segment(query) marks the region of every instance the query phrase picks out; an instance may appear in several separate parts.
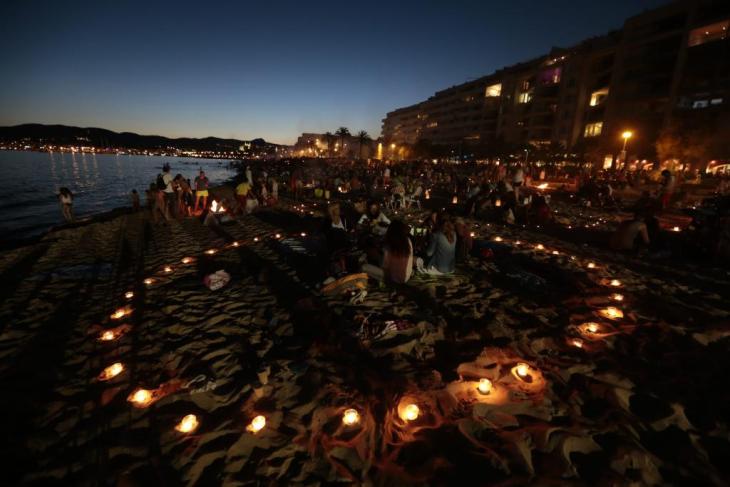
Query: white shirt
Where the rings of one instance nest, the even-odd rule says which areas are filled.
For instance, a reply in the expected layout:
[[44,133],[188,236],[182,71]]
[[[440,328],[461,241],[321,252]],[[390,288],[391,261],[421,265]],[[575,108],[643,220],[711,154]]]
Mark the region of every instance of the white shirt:
[[169,173],[163,173],[163,178],[162,176],[163,181],[166,185],[165,189],[164,190],[165,193],[173,193],[172,183],[173,179],[172,175]]

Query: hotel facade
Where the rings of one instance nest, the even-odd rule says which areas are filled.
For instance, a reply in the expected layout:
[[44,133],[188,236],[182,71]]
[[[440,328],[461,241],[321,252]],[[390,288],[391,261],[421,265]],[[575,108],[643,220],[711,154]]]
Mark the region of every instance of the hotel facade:
[[671,157],[693,159],[699,164],[711,158],[730,158],[730,0],[695,0],[678,2],[629,18],[620,30],[586,40],[570,48],[554,48],[547,55],[497,70],[491,74],[438,92],[423,102],[389,112],[383,121],[382,134],[384,144],[406,148],[415,154],[420,146],[485,156],[528,147],[583,154],[594,163],[609,163],[622,157],[623,135],[630,131],[627,150],[629,159],[659,159]]

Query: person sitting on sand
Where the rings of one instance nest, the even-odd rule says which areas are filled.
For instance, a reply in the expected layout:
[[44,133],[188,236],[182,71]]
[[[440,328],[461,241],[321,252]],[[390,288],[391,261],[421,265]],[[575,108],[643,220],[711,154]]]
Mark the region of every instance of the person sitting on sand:
[[428,259],[428,263],[424,266],[423,261],[419,259],[418,263],[419,271],[434,275],[449,274],[453,272],[455,268],[456,242],[456,234],[454,225],[450,219],[444,219],[437,230],[432,236],[426,251],[426,255]]
[[[650,242],[646,223],[636,213],[632,219],[620,223],[617,229],[612,235],[610,241],[610,247],[614,250],[620,250],[624,251],[631,250],[635,250],[641,242],[647,247]],[[637,241],[637,237],[642,240]]]
[[73,207],[73,194],[69,189],[65,187],[60,187],[58,196],[62,211],[62,215],[66,222],[74,222]]
[[413,247],[409,237],[409,226],[397,219],[391,222],[385,235],[384,240],[382,268],[371,264],[364,264],[362,270],[371,277],[378,280],[399,283],[406,283],[412,275],[413,263]]
[[194,209],[194,213],[197,213],[201,198],[203,200],[201,209],[207,208],[207,200],[209,195],[208,188],[209,182],[202,168],[199,173],[199,176],[195,178],[196,197]]
[[361,218],[358,223],[361,225],[367,223],[372,227],[373,233],[380,235],[385,235],[387,227],[391,222],[389,218],[382,212],[379,204],[375,202],[371,202],[369,205],[368,210]]

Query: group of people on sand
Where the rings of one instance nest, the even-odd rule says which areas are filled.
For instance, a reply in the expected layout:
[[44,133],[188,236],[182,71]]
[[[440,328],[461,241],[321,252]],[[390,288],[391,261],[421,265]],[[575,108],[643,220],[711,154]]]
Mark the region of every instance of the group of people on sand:
[[[152,214],[153,221],[167,221],[178,218],[196,215],[207,208],[209,193],[209,180],[201,168],[193,183],[180,174],[172,176],[170,165],[165,163],[155,181],[151,183],[146,191],[147,205]],[[133,208],[138,206],[138,198],[134,198],[137,190],[133,190],[132,195]]]
[[265,206],[274,206],[278,202],[279,194],[279,187],[277,179],[268,175],[267,170],[262,170],[259,176],[255,179],[249,165],[247,166],[244,175],[244,179],[239,182],[235,188],[235,197],[237,202],[236,213],[245,214],[250,214],[258,208]]

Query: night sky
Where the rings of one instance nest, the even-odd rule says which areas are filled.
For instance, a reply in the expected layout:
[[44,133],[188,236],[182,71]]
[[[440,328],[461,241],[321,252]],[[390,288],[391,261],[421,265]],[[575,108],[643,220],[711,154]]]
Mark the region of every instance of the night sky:
[[423,100],[439,90],[547,52],[551,46],[566,46],[621,26],[625,18],[667,2],[663,0],[616,0],[609,2],[556,0],[414,2],[408,1],[372,2],[255,2],[175,1],[63,1],[3,0],[0,4],[0,47],[3,59],[0,80],[0,125],[36,122],[89,126],[171,136],[263,137],[273,142],[292,143],[301,131],[333,131],[342,124],[354,132],[363,129],[377,137],[385,112]]

